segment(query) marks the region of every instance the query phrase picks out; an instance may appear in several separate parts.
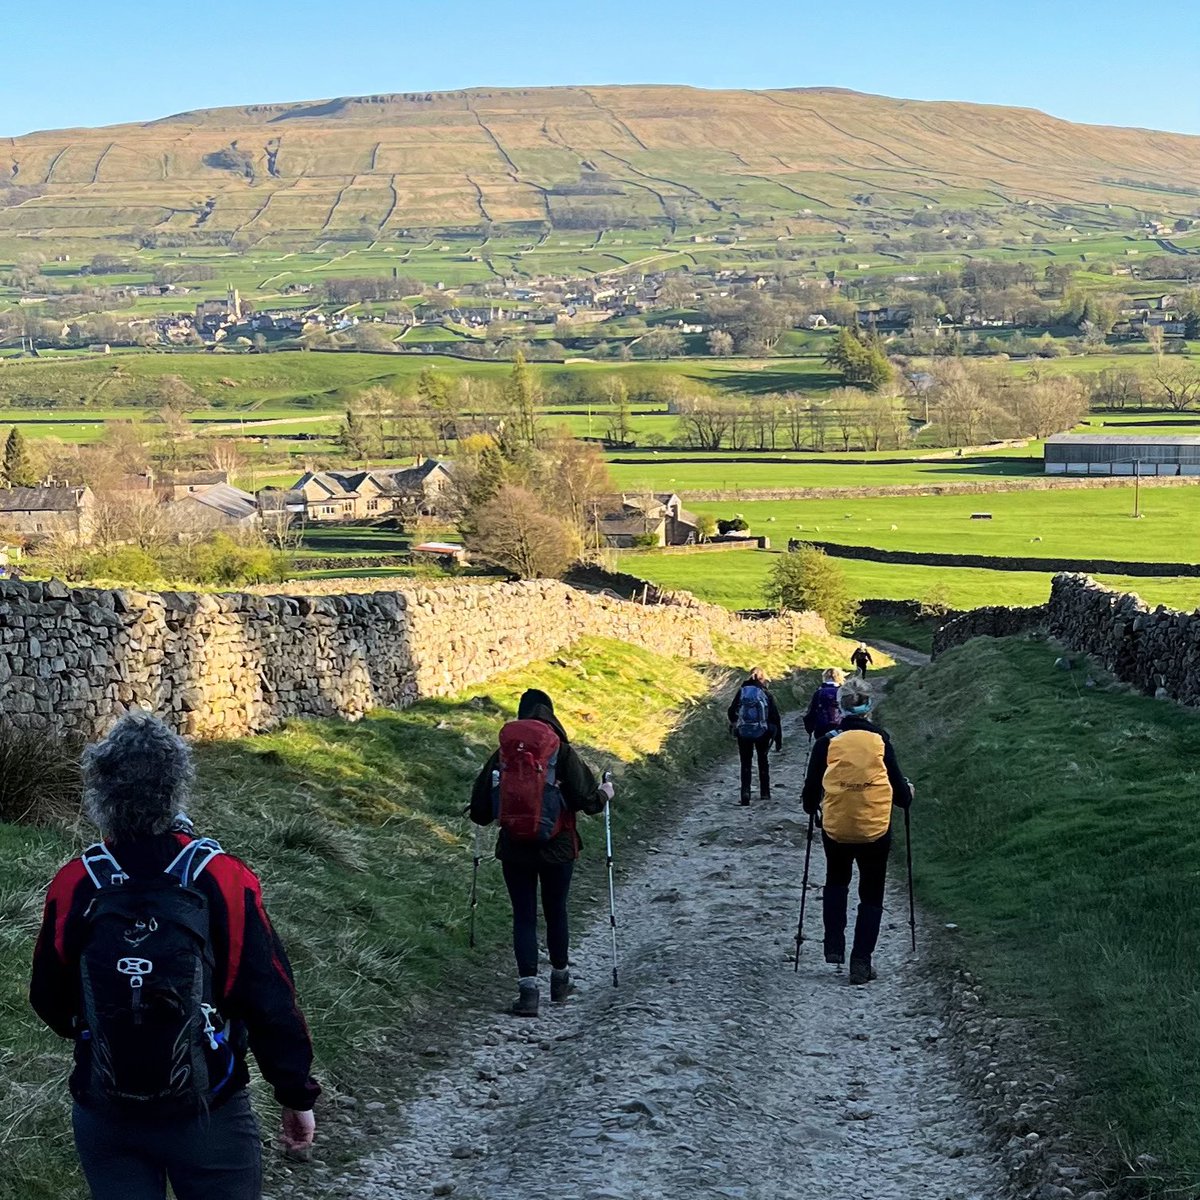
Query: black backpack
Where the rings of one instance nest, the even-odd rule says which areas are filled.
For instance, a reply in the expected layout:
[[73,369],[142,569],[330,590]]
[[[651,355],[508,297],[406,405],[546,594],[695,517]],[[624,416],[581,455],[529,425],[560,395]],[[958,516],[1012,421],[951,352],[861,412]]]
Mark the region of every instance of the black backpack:
[[[162,873],[131,880],[103,842],[85,851],[81,862],[98,891],[86,910],[80,964],[85,1028],[81,1034],[90,1058],[89,1102],[161,1114],[199,1112],[233,1072],[234,1056],[223,1021],[213,1001],[213,956],[207,898],[193,884],[222,848],[209,838],[190,841]],[[210,1060],[219,1063],[223,1053],[227,1065],[218,1079],[210,1078]]]

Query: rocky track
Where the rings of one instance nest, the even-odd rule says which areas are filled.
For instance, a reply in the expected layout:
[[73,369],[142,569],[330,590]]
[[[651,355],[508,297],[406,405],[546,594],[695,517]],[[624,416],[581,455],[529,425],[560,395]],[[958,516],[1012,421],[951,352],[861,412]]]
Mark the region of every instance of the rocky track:
[[796,723],[775,768],[774,801],[740,809],[734,758],[699,779],[689,808],[618,891],[622,961],[621,987],[611,987],[607,922],[595,926],[576,944],[577,995],[568,1005],[550,1010],[543,988],[543,1017],[525,1023],[501,1015],[476,1023],[461,1051],[425,1077],[418,1097],[403,1107],[389,1144],[319,1194],[359,1200],[404,1200],[429,1195],[479,1200],[686,1200],[993,1200],[1007,1194],[1007,1181],[955,1079],[940,1017],[941,1001],[910,957],[902,856],[896,855],[875,984],[856,989],[821,960],[819,915],[823,857],[815,842],[805,941],[798,975],[791,963],[806,827],[798,800],[804,761],[804,734]]

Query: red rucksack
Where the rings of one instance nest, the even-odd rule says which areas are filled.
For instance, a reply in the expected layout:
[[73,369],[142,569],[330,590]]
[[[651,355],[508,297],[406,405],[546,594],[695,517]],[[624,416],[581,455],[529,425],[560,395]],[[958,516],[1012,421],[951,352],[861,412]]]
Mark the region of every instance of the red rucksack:
[[556,766],[561,743],[555,731],[542,721],[526,719],[509,722],[502,728],[499,738],[499,783],[497,803],[497,816],[501,828],[514,840],[547,842],[563,831],[567,824],[569,813],[556,778]]

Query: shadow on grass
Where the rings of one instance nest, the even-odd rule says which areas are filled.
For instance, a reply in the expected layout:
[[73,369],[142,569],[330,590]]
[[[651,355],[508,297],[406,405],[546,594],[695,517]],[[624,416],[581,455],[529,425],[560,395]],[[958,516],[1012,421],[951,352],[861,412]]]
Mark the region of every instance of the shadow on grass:
[[[509,909],[498,866],[489,857],[481,869],[476,951],[467,948],[473,831],[464,814],[472,782],[496,743],[497,732],[526,686],[546,686],[577,750],[598,770],[613,768],[619,776],[613,830],[622,861],[656,823],[667,819],[682,780],[730,747],[724,729],[727,671],[656,656],[628,645],[589,640],[533,667],[506,674],[464,697],[426,701],[402,712],[380,712],[359,723],[296,719],[261,737],[199,745],[196,823],[261,875],[266,903],[292,958],[302,1007],[313,1029],[319,1075],[331,1099],[341,1091],[393,1101],[419,1079],[421,1051],[475,1013],[510,997]],[[0,1108],[0,1200],[75,1200],[84,1196],[71,1154],[65,1075],[68,1048],[39,1026],[25,1002],[28,962],[45,884],[58,866],[78,850],[82,834],[0,825],[0,850],[8,867],[0,892]],[[585,852],[574,894],[578,915],[603,891],[602,825],[582,819]],[[363,1148],[361,1131],[337,1123],[339,1107],[325,1104],[326,1161],[337,1166]],[[276,1117],[260,1082],[254,1090],[264,1122]],[[801,652],[813,657],[826,649],[805,641]],[[780,700],[792,701],[792,689],[779,688]]]

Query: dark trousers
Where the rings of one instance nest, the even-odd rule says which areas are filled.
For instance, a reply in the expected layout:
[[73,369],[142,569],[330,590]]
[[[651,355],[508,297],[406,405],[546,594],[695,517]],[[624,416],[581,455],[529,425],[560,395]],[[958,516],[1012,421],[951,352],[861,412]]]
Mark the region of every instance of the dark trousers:
[[859,663],[857,666],[857,670],[859,677],[865,679],[867,674],[868,664],[866,663]]
[[563,863],[502,863],[503,875],[511,899],[513,911],[513,942],[519,978],[535,977],[538,972],[537,912],[539,883],[551,965],[556,969],[567,968],[569,960],[569,935],[567,901],[575,862],[570,861]]
[[772,736],[768,733],[759,739],[737,738],[740,758],[741,776],[741,793],[746,796],[751,790],[752,766],[752,758],[757,756],[760,794],[764,797],[770,793],[770,772],[768,754]]
[[248,1093],[243,1091],[213,1112],[178,1121],[140,1117],[74,1105],[73,1120],[76,1148],[93,1200],[165,1200],[168,1178],[178,1200],[260,1200],[262,1183],[261,1146],[258,1125],[251,1108]]
[[887,866],[891,842],[890,831],[874,842],[856,844],[836,842],[826,834],[822,835],[826,859],[826,880],[823,897],[825,951],[844,955],[849,890],[854,866],[859,866],[859,904],[851,958],[870,958],[877,943],[882,916]]

